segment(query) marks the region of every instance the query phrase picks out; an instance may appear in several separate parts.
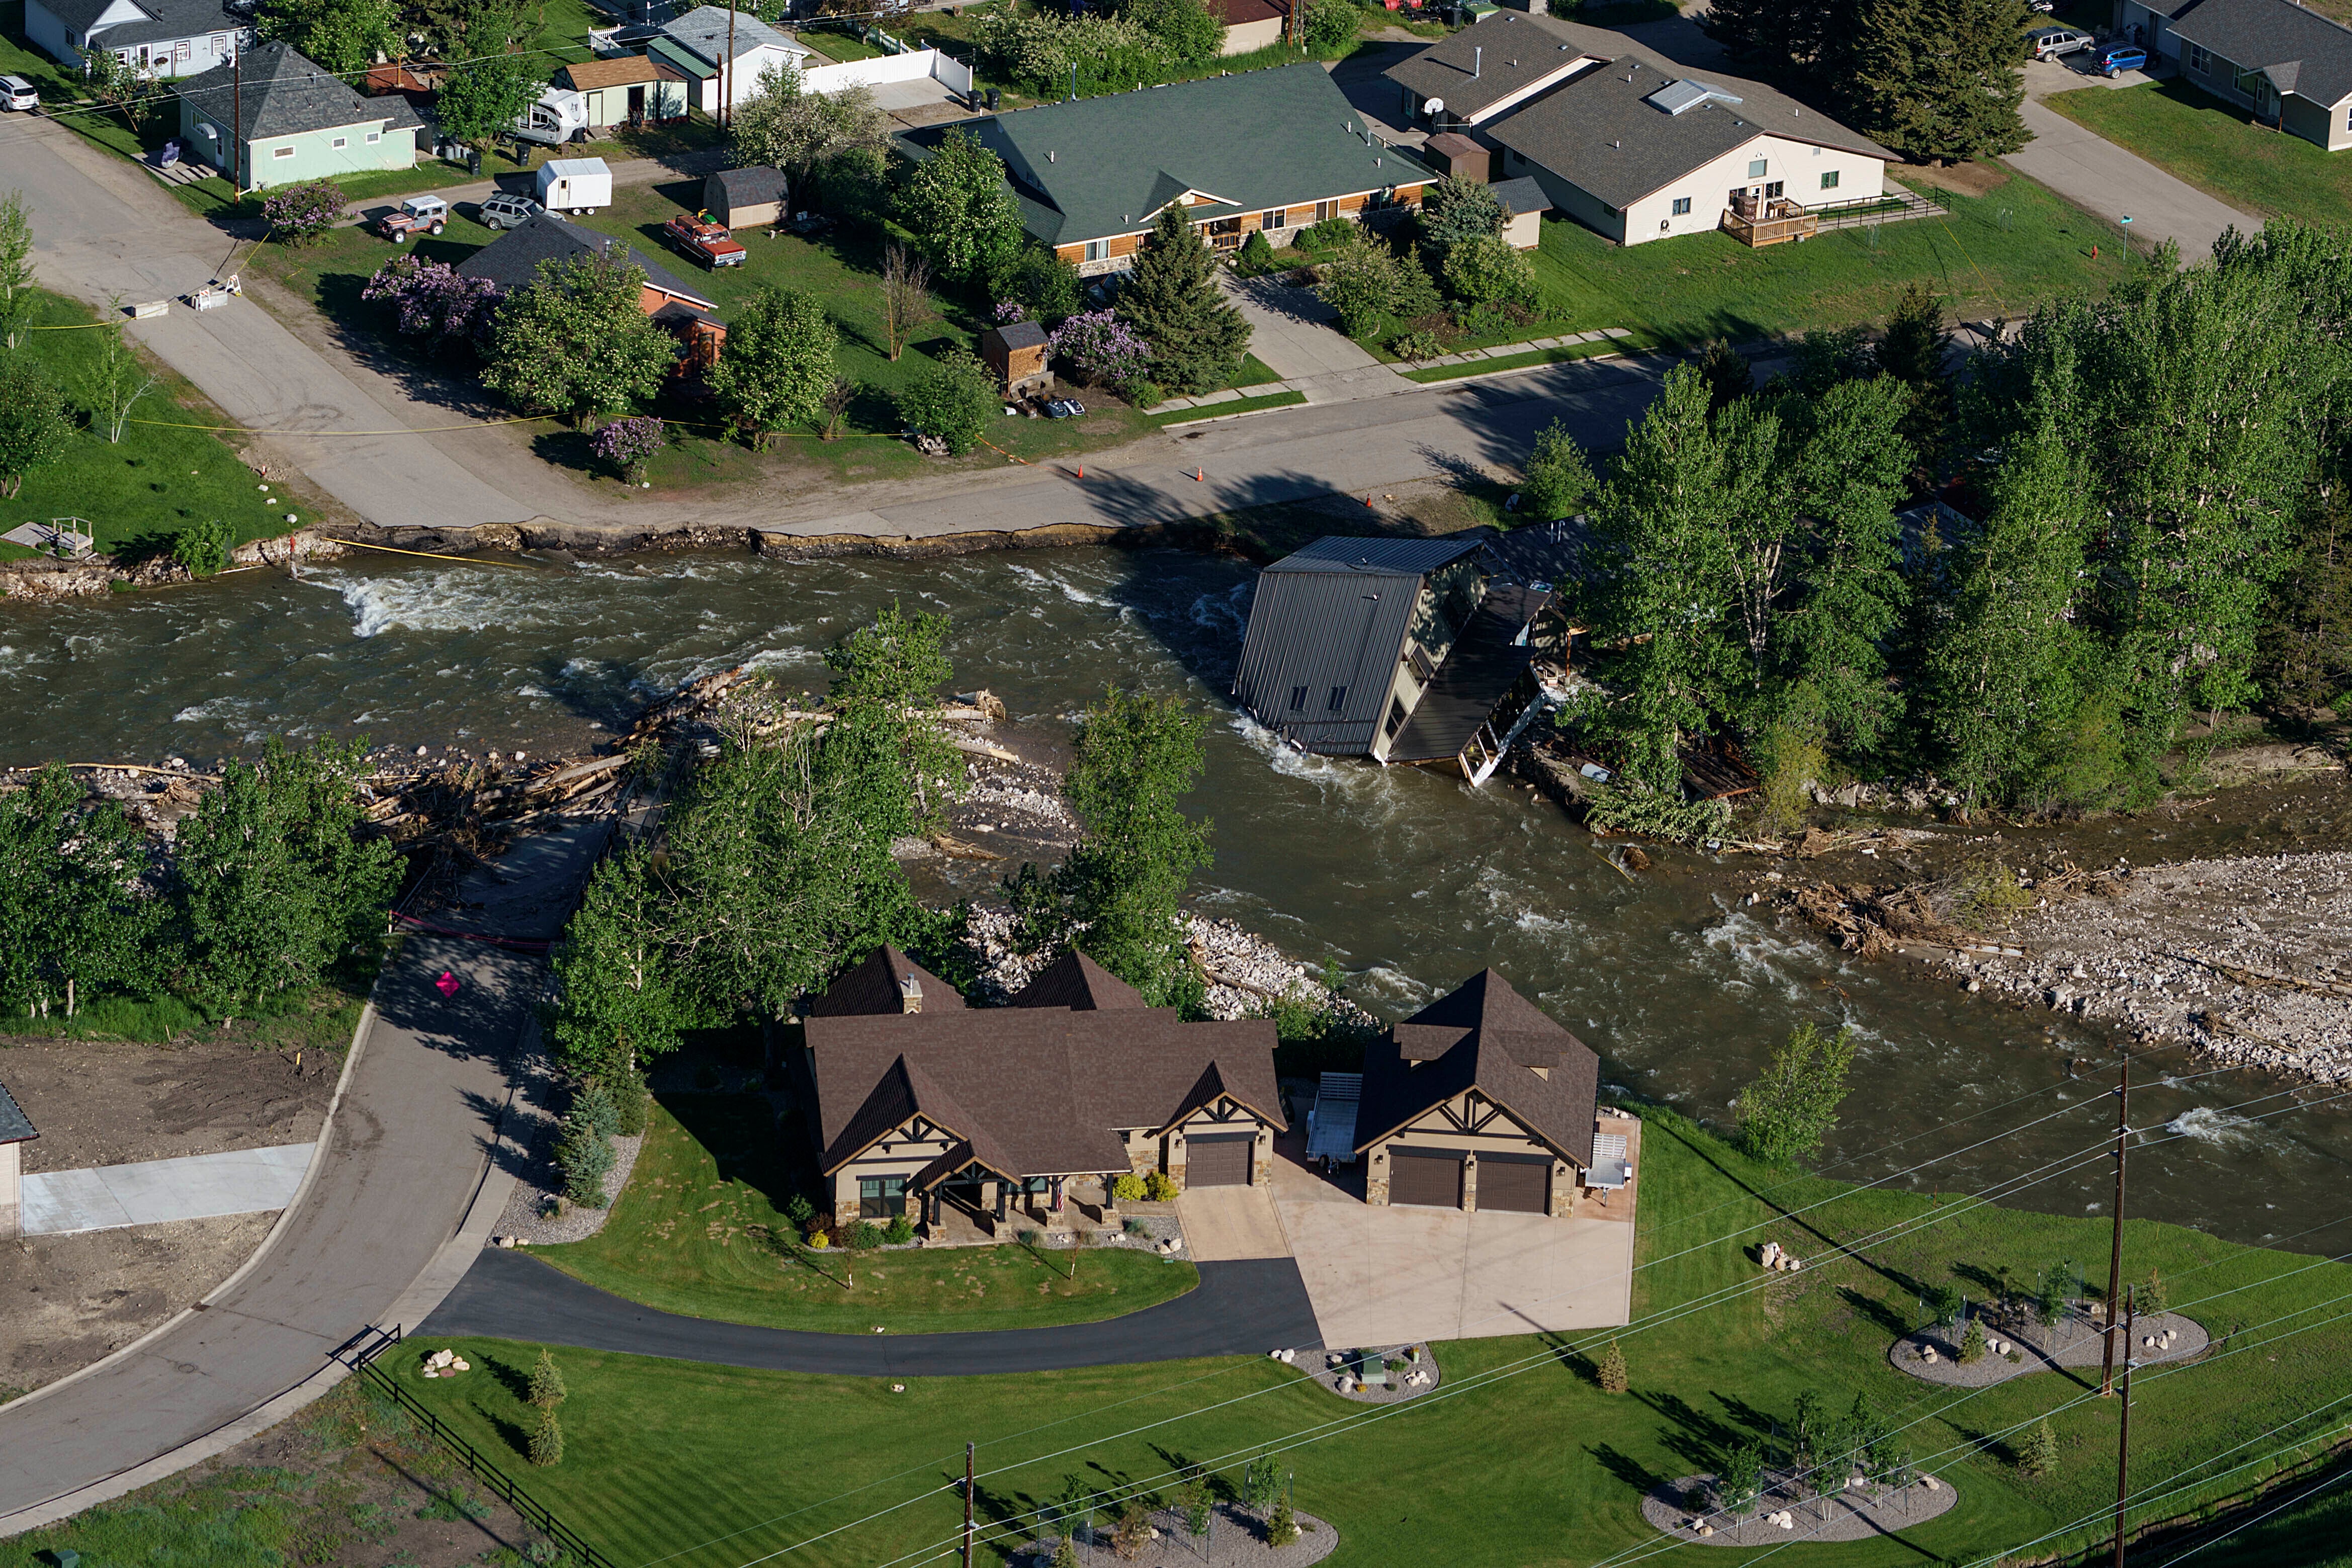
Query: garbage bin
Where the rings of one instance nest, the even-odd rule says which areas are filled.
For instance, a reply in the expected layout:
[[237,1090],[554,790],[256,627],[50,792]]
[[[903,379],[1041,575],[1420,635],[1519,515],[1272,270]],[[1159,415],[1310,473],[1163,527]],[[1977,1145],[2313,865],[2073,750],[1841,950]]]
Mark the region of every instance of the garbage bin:
[[988,110],[992,113],[997,112],[1001,110],[1002,92],[1000,88],[991,87],[986,91],[986,103]]

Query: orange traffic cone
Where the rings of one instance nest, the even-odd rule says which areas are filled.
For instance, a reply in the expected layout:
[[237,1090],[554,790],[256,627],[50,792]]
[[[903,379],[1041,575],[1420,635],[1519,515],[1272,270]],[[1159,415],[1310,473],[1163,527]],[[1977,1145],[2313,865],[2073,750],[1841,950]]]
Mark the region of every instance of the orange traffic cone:
[[1204,468],[1196,468],[1196,481],[1205,482]]

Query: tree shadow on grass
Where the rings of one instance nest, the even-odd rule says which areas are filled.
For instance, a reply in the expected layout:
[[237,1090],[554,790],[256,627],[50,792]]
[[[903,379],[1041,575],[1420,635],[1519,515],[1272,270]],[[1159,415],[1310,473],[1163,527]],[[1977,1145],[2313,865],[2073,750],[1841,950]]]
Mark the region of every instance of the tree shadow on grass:
[[1855,1312],[1891,1334],[1900,1336],[1909,1333],[1913,1328],[1897,1311],[1877,1298],[1851,1287],[1839,1287],[1839,1295]]
[[1612,1475],[1639,1494],[1646,1495],[1671,1479],[1660,1475],[1612,1445],[1604,1442],[1587,1447],[1586,1451]]
[[1677,1394],[1636,1392],[1633,1397],[1666,1418],[1672,1425],[1663,1439],[1666,1447],[1701,1470],[1714,1470],[1721,1456],[1745,1440],[1738,1428],[1693,1405]]
[[531,446],[534,456],[551,465],[584,474],[594,474],[601,465],[593,451],[591,432],[561,426],[552,426],[533,437]]

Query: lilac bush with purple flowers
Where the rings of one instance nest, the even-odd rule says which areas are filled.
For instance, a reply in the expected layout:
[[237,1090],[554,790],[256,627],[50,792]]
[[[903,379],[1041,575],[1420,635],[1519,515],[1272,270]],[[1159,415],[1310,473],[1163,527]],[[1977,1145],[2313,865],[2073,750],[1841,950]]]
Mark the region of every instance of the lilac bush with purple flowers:
[[993,318],[996,324],[1001,326],[1026,320],[1026,310],[1019,300],[1004,300],[998,302],[994,308]]
[[590,444],[596,457],[612,464],[625,479],[634,484],[642,480],[646,464],[667,444],[665,421],[654,416],[630,416],[614,420],[596,434]]
[[428,346],[437,352],[460,343],[477,350],[486,346],[499,297],[490,280],[462,277],[449,264],[424,260],[412,252],[403,252],[391,259],[373,276],[362,292],[362,300],[388,303],[395,310],[398,330],[404,335],[428,339]]
[[344,217],[348,210],[344,191],[331,181],[322,179],[285,187],[263,200],[261,213],[274,237],[297,247],[326,233]]
[[1142,380],[1150,350],[1144,340],[1107,309],[1070,315],[1048,337],[1052,353],[1093,384],[1123,391]]

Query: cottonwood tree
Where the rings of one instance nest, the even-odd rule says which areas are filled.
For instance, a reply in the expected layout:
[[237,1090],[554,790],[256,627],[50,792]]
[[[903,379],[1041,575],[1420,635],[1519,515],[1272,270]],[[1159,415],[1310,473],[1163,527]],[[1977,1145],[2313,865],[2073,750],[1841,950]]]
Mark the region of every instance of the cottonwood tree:
[[1150,347],[1153,378],[1166,390],[1181,395],[1199,394],[1231,384],[1239,375],[1251,334],[1247,320],[1220,292],[1207,247],[1180,205],[1171,205],[1159,216],[1114,303],[1117,315],[1137,331]]
[[820,170],[851,149],[880,150],[887,146],[891,124],[867,87],[860,85],[835,93],[806,93],[797,69],[788,65],[772,65],[762,69],[755,89],[734,108],[729,128],[737,163],[742,166],[771,166],[787,173],[793,193],[810,192]]
[[1206,766],[1201,739],[1205,721],[1174,697],[1160,700],[1112,687],[1084,712],[1076,732],[1063,793],[1081,826],[1081,840],[1052,873],[1027,863],[1005,886],[1031,951],[1069,942],[1140,991],[1153,1006],[1197,1006],[1205,993],[1190,956],[1180,903],[1193,872],[1211,862],[1209,821],[1187,818],[1179,803]]
[[229,761],[218,786],[205,795],[178,829],[173,869],[175,900],[185,925],[187,990],[215,1009],[229,1010],[275,994],[316,984],[352,952],[380,939],[388,901],[399,879],[396,859],[385,841],[356,836],[363,817],[355,785],[363,767],[363,747],[322,741],[299,751],[273,738],[260,763]]
[[1860,130],[1915,160],[1948,163],[2016,152],[2029,138],[2020,111],[2025,92],[2021,68],[2031,48],[2015,0],[1867,0],[1853,39],[1851,65],[1838,73],[1840,88]]
[[380,53],[390,55],[399,47],[402,36],[398,8],[393,0],[268,0],[257,19],[257,31],[265,41],[282,41],[331,73],[347,76],[363,72]]
[[968,131],[950,127],[929,159],[910,169],[899,195],[900,218],[923,242],[940,271],[965,283],[985,278],[999,259],[1016,251],[1024,234],[1018,206],[1006,184],[1003,162]]
[[510,294],[499,309],[486,357],[483,383],[521,409],[568,414],[577,425],[592,417],[615,416],[654,395],[677,361],[677,344],[647,318],[639,303],[646,274],[614,246],[580,258],[540,262],[534,282]]
[[39,305],[32,261],[32,233],[22,194],[12,190],[0,196],[0,348],[13,353],[21,347]]
[[147,989],[161,980],[165,904],[140,885],[147,868],[144,837],[116,802],[90,802],[79,782],[61,764],[52,763],[0,800],[0,1014],[48,1014],[54,1005],[69,1016],[96,994]]
[[1829,1036],[1810,1021],[1797,1026],[1784,1044],[1775,1049],[1765,1072],[1741,1090],[1738,1104],[1738,1139],[1746,1152],[1767,1163],[1784,1166],[1816,1152],[1834,1124],[1856,1046],[1851,1028],[1842,1027]]
[[436,104],[440,132],[447,138],[478,149],[511,129],[530,110],[547,81],[541,62],[531,56],[503,54],[472,60],[462,68],[446,72],[436,95]]
[[794,424],[814,424],[823,417],[824,401],[834,382],[838,334],[823,304],[811,294],[765,283],[739,306],[717,362],[709,376],[710,386],[740,427],[751,433],[754,448],[764,447],[772,431]]
[[73,434],[62,393],[46,369],[21,350],[0,366],[0,498],[15,499],[26,474],[58,461],[70,447]]
[[665,900],[645,850],[627,846],[600,864],[591,877],[581,905],[567,923],[551,963],[559,988],[548,1031],[558,1062],[574,1078],[618,1091],[641,1079],[652,1061],[677,1047],[686,1019],[675,993],[668,957]]

